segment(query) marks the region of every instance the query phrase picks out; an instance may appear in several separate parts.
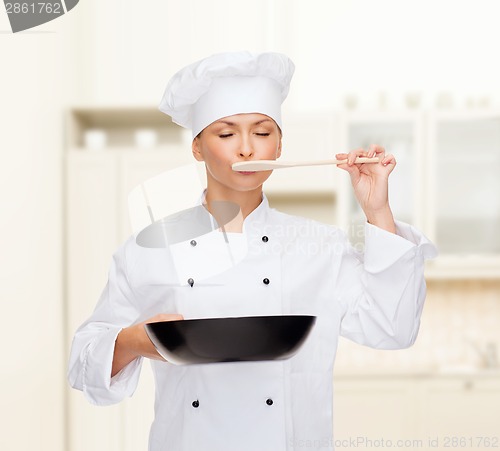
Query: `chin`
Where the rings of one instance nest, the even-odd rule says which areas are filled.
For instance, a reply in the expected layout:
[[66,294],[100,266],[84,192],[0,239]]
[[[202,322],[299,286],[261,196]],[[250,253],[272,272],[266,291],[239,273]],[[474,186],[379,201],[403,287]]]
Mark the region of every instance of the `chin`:
[[267,179],[265,180],[251,181],[247,181],[250,183],[241,183],[235,184],[239,189],[237,190],[244,191],[252,191],[263,188],[263,185]]
[[249,192],[254,191],[258,189],[261,189],[263,185],[261,184],[254,184],[250,185],[244,185],[246,186],[238,185],[234,185],[230,187],[233,190],[239,192]]

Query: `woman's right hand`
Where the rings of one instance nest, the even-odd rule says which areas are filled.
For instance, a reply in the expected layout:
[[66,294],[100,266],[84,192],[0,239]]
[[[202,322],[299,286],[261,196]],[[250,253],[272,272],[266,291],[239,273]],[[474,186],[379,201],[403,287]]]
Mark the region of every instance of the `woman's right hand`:
[[156,360],[164,360],[157,351],[147,334],[144,327],[145,324],[166,321],[172,321],[185,319],[179,314],[165,314],[161,313],[154,316],[142,322],[123,329],[118,335],[115,344],[111,376],[112,377],[132,361],[141,356]]

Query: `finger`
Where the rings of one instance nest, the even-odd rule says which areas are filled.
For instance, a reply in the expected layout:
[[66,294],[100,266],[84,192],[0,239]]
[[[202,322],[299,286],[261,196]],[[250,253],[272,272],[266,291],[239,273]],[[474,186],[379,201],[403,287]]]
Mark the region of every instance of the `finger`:
[[394,155],[390,154],[388,154],[384,156],[381,161],[382,165],[387,166],[387,165],[391,165],[395,166],[396,165],[396,161]]
[[150,322],[154,322],[173,321],[180,320],[184,319],[182,315],[178,314],[159,314],[147,321]]
[[184,319],[183,315],[179,314],[169,314],[165,316],[169,317],[165,320],[170,321],[182,320]]
[[[343,160],[347,161],[348,155],[347,153],[337,153],[335,156],[336,159],[339,160]],[[339,165],[338,163],[337,165]]]
[[385,155],[385,151],[386,151],[384,147],[379,145],[373,144],[372,144],[369,149],[368,154],[369,157],[378,156],[382,160]]
[[354,164],[356,158],[360,156],[366,156],[369,154],[368,153],[365,149],[361,148],[359,148],[349,152],[347,159],[348,160],[347,164],[351,166]]

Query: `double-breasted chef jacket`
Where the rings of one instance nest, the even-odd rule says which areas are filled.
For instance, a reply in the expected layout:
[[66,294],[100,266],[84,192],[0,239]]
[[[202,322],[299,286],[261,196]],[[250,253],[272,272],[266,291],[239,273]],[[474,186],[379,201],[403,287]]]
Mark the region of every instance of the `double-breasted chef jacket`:
[[[332,449],[332,388],[333,367],[339,335],[368,346],[380,349],[398,349],[410,346],[416,338],[425,296],[424,259],[435,256],[436,249],[423,234],[410,225],[396,221],[397,234],[392,234],[366,222],[364,255],[355,250],[342,230],[315,221],[282,213],[270,208],[264,194],[261,204],[244,219],[243,234],[228,234],[230,239],[247,239],[246,256],[226,271],[198,281],[195,273],[190,283],[169,277],[176,272],[168,249],[151,249],[138,246],[132,235],[113,255],[107,284],[91,317],[77,330],[72,345],[68,376],[71,385],[81,391],[92,404],[110,405],[132,395],[137,385],[143,358],[135,359],[112,378],[110,377],[115,340],[121,329],[160,313],[180,313],[187,318],[304,314],[317,316],[316,323],[306,341],[295,356],[287,360],[252,362],[233,362],[190,365],[174,365],[168,362],[151,360],[156,385],[155,418],[150,431],[149,450],[272,451],[300,449],[307,445],[319,449]],[[220,239],[220,232],[216,230],[192,242],[185,241],[186,262],[204,261],[209,266],[213,256],[203,250],[213,237]]]

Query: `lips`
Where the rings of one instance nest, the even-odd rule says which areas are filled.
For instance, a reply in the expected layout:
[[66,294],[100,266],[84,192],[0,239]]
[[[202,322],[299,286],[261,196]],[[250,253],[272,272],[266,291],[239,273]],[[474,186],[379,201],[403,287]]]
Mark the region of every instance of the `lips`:
[[[234,170],[234,169],[232,170],[238,174],[243,175],[251,175],[256,173],[258,171],[242,171]],[[232,164],[231,165],[232,167]]]

